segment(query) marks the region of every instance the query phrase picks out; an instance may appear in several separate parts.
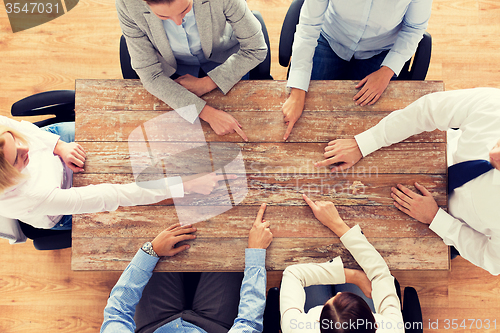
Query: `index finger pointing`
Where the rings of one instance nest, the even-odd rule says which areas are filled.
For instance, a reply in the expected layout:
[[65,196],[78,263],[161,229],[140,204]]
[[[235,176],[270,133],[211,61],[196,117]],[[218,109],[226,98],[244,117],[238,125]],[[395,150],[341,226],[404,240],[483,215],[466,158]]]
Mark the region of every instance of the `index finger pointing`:
[[262,219],[265,211],[266,209],[266,205],[264,202],[260,207],[259,212],[258,210],[257,216],[255,220],[254,224],[258,224],[262,223]]
[[235,126],[237,127],[233,129],[237,132],[238,136],[239,135],[246,141],[248,142],[248,138],[247,137],[243,131],[239,126]]
[[311,200],[304,194],[303,193],[303,198],[310,207],[312,209],[316,209],[317,207],[315,203]]
[[285,140],[287,140],[289,136],[290,135],[295,123],[296,122],[289,121],[287,129],[285,134],[283,138]]

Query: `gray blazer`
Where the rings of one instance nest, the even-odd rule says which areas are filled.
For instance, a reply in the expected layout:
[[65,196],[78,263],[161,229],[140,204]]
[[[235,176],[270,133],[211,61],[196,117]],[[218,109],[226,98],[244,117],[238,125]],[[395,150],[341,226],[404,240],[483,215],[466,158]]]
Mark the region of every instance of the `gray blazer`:
[[[267,49],[259,21],[254,17],[244,0],[193,0],[193,5],[202,48],[206,59],[222,64],[208,73],[207,73],[220,89],[225,94],[248,72],[264,60],[267,54]],[[205,105],[205,101],[170,79],[171,75],[175,73],[177,65],[161,20],[154,14],[143,0],[115,0],[122,31],[125,37],[131,58],[132,66],[139,76],[146,90],[163,101],[172,108],[176,109],[195,104],[198,115]],[[187,121],[194,122],[192,115],[181,114]]]

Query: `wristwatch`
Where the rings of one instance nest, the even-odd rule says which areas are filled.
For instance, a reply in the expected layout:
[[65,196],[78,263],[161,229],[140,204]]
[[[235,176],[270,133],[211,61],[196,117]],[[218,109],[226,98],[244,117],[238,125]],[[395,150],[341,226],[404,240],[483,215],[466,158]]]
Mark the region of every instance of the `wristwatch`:
[[142,250],[149,255],[156,257],[159,257],[155,251],[154,250],[151,242],[147,242],[142,246]]

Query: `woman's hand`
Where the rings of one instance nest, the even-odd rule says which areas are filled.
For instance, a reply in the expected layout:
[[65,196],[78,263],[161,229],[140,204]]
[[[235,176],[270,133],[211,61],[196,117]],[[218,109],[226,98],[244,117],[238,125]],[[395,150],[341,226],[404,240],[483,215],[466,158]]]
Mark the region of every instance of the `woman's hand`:
[[354,96],[353,100],[357,102],[354,104],[363,106],[368,105],[372,105],[377,102],[387,87],[391,79],[395,74],[390,68],[386,66],[382,66],[380,69],[370,74],[363,79],[358,84],[355,88],[357,89],[361,88],[361,90]]
[[368,278],[364,271],[345,268],[344,269],[345,276],[346,280],[346,283],[350,283],[354,284],[359,287],[365,296],[369,298],[373,298],[371,296],[372,290],[372,286],[371,282]]
[[314,202],[308,198],[304,193],[303,198],[312,210],[315,216],[322,224],[326,226],[334,232],[338,237],[342,237],[350,229],[345,223],[339,215],[337,210],[333,203],[324,201],[318,201]]
[[205,105],[200,114],[199,113],[199,117],[209,123],[211,127],[217,135],[222,135],[229,134],[235,132],[239,135],[246,141],[248,141],[247,137],[241,128],[243,128],[236,119],[227,113],[221,110],[216,109],[207,105]]
[[186,74],[181,76],[174,80],[174,81],[178,83],[191,92],[197,95],[197,96],[201,96],[211,91],[217,87],[214,81],[208,76],[202,78],[198,78],[193,76],[189,74]]
[[83,166],[84,168],[84,163],[86,158],[86,154],[83,148],[78,144],[74,142],[69,143],[59,140],[56,145],[54,149],[54,154],[60,156],[66,165],[74,172],[80,172],[84,171]]
[[304,109],[306,92],[303,90],[295,88],[292,88],[290,95],[283,105],[282,110],[284,117],[285,124],[289,124],[288,125],[286,132],[283,138],[285,140],[287,140],[295,124],[300,117]]

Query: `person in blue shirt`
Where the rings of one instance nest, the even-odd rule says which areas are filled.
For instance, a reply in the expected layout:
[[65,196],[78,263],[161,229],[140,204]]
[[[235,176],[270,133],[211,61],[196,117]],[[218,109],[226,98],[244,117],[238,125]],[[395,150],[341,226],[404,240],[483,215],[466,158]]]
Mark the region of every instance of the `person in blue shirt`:
[[310,80],[355,80],[359,81],[355,88],[360,90],[353,98],[356,104],[361,106],[374,104],[380,97],[393,77],[398,75],[405,63],[414,53],[426,29],[431,12],[432,0],[304,0],[294,39],[291,64],[287,85],[292,91],[283,106],[284,120],[288,125],[284,138],[286,140],[303,111]]
[[[245,273],[206,272],[200,273],[198,287],[188,285],[183,273],[152,273],[160,257],[169,257],[188,249],[189,245],[176,246],[177,242],[194,240],[196,229],[190,225],[184,226],[177,224],[171,226],[158,235],[152,242],[145,243],[122,274],[111,293],[104,311],[104,320],[100,332],[154,332],[158,333],[167,332],[216,333],[221,332],[244,333],[263,332],[263,315],[265,307],[266,279],[265,259],[266,251],[273,238],[268,222],[262,219],[267,205],[262,204],[249,234],[248,247],[245,251]],[[193,298],[190,303],[183,291],[195,289]]]

